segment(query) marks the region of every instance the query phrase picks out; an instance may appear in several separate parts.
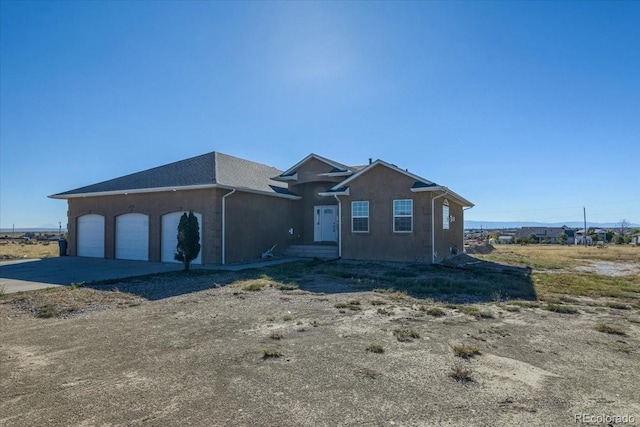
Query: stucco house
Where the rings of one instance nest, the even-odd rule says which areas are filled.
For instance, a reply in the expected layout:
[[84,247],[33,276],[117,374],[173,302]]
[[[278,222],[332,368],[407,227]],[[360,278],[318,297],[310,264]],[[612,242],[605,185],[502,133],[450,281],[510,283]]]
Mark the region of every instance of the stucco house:
[[68,255],[172,262],[177,242],[177,225],[183,212],[193,211],[199,219],[202,251],[195,263],[220,264],[255,260],[266,250],[277,244],[275,252],[314,256],[320,248],[324,257],[367,260],[438,262],[463,247],[463,213],[473,204],[449,189],[380,160],[361,166],[347,166],[314,154],[309,155],[286,171],[217,152],[206,154],[50,196],[68,201]]

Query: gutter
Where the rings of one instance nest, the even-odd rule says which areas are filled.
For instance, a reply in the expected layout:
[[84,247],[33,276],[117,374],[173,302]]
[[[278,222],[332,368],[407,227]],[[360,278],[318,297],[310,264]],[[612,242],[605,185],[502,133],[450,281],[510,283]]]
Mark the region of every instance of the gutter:
[[341,259],[342,257],[342,220],[342,214],[341,216],[342,206],[341,201],[336,193],[334,196],[338,203],[338,251],[338,258]]
[[225,199],[229,196],[235,193],[238,190],[234,189],[232,191],[226,194],[222,198],[222,220],[221,241],[222,239],[221,246],[221,262],[223,266],[226,262],[225,257],[225,230],[226,210]]
[[435,213],[434,211],[435,207],[434,200],[443,196],[447,195],[449,190],[445,187],[441,187],[444,191],[445,192],[441,194],[432,198],[431,201],[431,205],[432,225],[431,229],[432,233],[431,245],[432,253],[432,264],[435,264]]

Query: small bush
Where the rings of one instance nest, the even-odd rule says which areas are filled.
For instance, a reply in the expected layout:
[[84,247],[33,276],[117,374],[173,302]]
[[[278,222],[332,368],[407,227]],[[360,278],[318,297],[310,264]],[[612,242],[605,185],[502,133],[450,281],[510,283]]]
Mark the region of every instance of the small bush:
[[377,299],[375,299],[370,301],[370,304],[374,306],[384,305],[388,304],[385,301]]
[[360,305],[360,301],[356,300],[350,300],[352,301],[345,302],[341,302],[334,304],[334,307],[340,309],[348,309],[353,311],[357,311],[362,310],[361,306]]
[[380,344],[375,343],[370,345],[366,348],[366,351],[379,354],[384,353],[384,349],[382,345]]
[[564,314],[576,314],[580,311],[572,307],[558,304],[547,304],[547,305],[543,307],[543,309],[554,312]]
[[621,310],[627,310],[631,309],[631,307],[625,304],[617,302],[610,302],[606,304],[608,306],[607,307],[616,309]]
[[277,332],[273,332],[269,337],[274,340],[280,340],[284,337],[283,336],[282,334]]
[[475,346],[463,345],[456,345],[452,347],[455,356],[463,358],[468,359],[481,354],[481,352],[479,348]]
[[457,362],[450,368],[449,376],[458,382],[466,383],[469,382],[474,382],[474,379],[472,377],[472,370],[467,366],[461,363]]
[[437,307],[432,307],[428,309],[427,308],[426,312],[428,315],[436,317],[441,317],[446,315],[446,312],[443,310]]
[[599,323],[593,327],[593,329],[599,332],[615,335],[625,336],[626,334],[620,327],[616,326],[608,325],[604,323]]
[[377,311],[377,313],[383,315],[390,316],[394,314],[393,310],[389,310],[384,308],[378,308]]
[[460,305],[456,307],[459,311],[465,314],[472,316],[476,318],[483,318],[487,319],[490,318],[494,318],[494,315],[490,312],[481,310],[476,307],[472,306]]
[[253,283],[251,283],[244,286],[243,289],[247,291],[253,291],[251,292],[261,291],[264,287],[265,286],[263,283],[255,282]]
[[271,286],[282,291],[290,291],[295,290],[299,288],[298,285],[294,284],[276,284]]
[[414,340],[412,339],[416,339],[420,338],[420,336],[415,330],[411,329],[397,329],[393,331],[393,334],[399,342],[410,342]]
[[284,316],[283,317],[283,321],[289,321],[293,320],[293,317],[290,315],[286,315]]
[[513,306],[509,305],[505,307],[505,310],[511,312],[519,312],[521,311],[520,307],[516,306]]
[[276,349],[268,348],[264,348],[262,351],[263,356],[261,357],[264,359],[274,358],[278,358],[282,356],[283,354],[279,351]]

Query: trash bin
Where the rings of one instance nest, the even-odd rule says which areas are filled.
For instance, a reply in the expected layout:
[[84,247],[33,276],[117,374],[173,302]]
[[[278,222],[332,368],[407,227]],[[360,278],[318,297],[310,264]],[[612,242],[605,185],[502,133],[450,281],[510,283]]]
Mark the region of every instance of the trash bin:
[[66,239],[59,239],[59,256],[66,256],[67,254],[67,243]]

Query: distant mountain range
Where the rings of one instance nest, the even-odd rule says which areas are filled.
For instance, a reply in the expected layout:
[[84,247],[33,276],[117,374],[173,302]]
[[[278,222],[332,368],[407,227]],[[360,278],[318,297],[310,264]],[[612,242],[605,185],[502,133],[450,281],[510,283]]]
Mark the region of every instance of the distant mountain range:
[[[514,221],[483,221],[465,220],[465,229],[496,229],[511,228],[534,227],[560,227],[564,225],[571,228],[584,228],[584,222],[574,221],[550,223],[520,221],[522,222]],[[620,224],[619,223],[596,223],[587,221],[587,227],[604,228],[604,229],[613,228],[619,228]],[[634,228],[640,227],[640,224],[630,224],[629,227]]]

